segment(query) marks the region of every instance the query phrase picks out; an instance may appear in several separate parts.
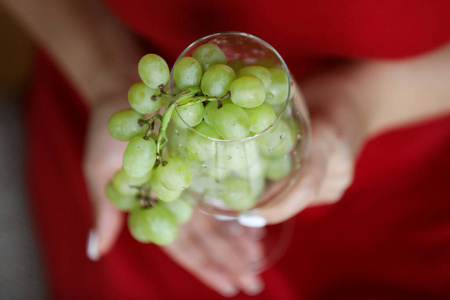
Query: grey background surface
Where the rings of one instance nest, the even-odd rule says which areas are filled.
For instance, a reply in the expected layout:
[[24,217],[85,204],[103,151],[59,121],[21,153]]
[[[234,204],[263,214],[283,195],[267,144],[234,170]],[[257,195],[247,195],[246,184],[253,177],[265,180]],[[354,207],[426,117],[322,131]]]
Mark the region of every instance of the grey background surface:
[[23,101],[30,75],[32,71],[34,50],[30,38],[11,15],[10,16],[0,4],[0,147],[0,300],[47,299],[45,273],[37,243],[37,238],[33,225],[31,214],[29,209],[25,178],[24,155],[26,151],[26,136],[23,111]]
[[16,97],[0,92],[0,215],[0,299],[10,300],[21,299],[46,299],[45,284],[45,277],[38,247],[36,243],[37,239],[35,234],[28,204],[24,172],[25,170],[24,161],[25,147],[24,130],[21,103]]

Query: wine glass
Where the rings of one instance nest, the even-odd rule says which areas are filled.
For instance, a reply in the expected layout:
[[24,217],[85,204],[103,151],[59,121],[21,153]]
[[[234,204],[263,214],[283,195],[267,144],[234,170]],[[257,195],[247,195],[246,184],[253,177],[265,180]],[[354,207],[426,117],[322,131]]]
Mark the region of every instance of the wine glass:
[[[199,210],[217,221],[224,235],[228,238],[244,235],[249,238],[258,240],[264,248],[264,255],[262,259],[240,267],[235,273],[257,273],[275,262],[282,256],[292,237],[294,225],[292,220],[276,225],[266,226],[260,219],[251,217],[262,207],[283,197],[300,178],[302,167],[306,158],[310,136],[310,130],[308,112],[303,98],[283,59],[275,49],[264,41],[250,34],[238,32],[225,32],[206,36],[194,42],[183,51],[177,60],[187,56],[192,56],[195,49],[207,43],[214,43],[224,52],[229,65],[236,68],[240,65],[257,65],[265,67],[271,72],[274,83],[277,75],[278,86],[266,90],[266,102],[270,104],[277,115],[276,120],[265,129],[248,137],[236,140],[226,140],[209,137],[188,125],[180,114],[177,122],[172,121],[168,129],[168,139],[167,152],[171,155],[183,158],[190,164],[194,179],[187,191],[195,200]],[[171,73],[170,90],[177,90]]]

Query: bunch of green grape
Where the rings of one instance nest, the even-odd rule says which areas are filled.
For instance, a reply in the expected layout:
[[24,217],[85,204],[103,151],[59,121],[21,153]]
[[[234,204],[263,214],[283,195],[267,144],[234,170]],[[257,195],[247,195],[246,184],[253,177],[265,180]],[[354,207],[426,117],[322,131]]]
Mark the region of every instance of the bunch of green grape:
[[[167,63],[159,55],[147,54],[139,62],[138,71],[142,81],[131,86],[128,96],[131,109],[123,110],[112,115],[108,122],[108,130],[113,138],[128,142],[123,158],[123,168],[117,172],[106,188],[106,195],[117,208],[129,212],[128,223],[131,234],[139,241],[164,245],[170,243],[177,237],[179,224],[186,222],[192,216],[193,204],[186,192],[199,172],[195,165],[202,165],[221,186],[217,195],[229,209],[240,211],[249,209],[255,204],[265,185],[265,180],[276,180],[287,176],[291,169],[291,159],[289,153],[293,148],[297,138],[297,131],[294,125],[284,120],[277,120],[280,111],[284,108],[289,92],[289,81],[286,71],[267,61],[257,61],[250,66],[242,60],[228,61],[223,51],[215,43],[206,43],[196,48],[191,57],[184,57],[178,60],[172,70],[174,84],[168,94],[170,73]],[[256,141],[246,142],[241,146],[240,141],[257,134]],[[237,141],[218,146],[216,140]],[[242,179],[244,172],[246,178],[259,178],[250,182]],[[214,166],[207,167],[210,158],[214,158]],[[190,128],[195,130],[183,131],[179,128]]]

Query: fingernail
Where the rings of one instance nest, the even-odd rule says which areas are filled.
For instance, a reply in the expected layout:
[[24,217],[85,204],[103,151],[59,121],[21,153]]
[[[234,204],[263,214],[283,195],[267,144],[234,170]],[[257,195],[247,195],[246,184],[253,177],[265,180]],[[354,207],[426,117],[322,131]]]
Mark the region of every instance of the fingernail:
[[257,215],[240,215],[238,218],[238,220],[239,224],[249,227],[263,227],[267,224],[266,220],[262,217]]
[[98,261],[100,257],[99,250],[98,238],[96,233],[94,229],[91,229],[89,232],[88,237],[86,251],[87,257],[92,261]]
[[218,220],[224,221],[235,220],[235,217],[228,216],[222,215],[214,215],[214,217]]
[[228,286],[224,289],[221,291],[221,295],[225,297],[230,298],[236,296],[238,293],[238,291],[234,286],[230,285],[231,286]]
[[248,295],[252,296],[261,293],[264,288],[264,283],[263,285],[262,281],[256,280],[258,281],[253,281],[243,287],[243,292]]

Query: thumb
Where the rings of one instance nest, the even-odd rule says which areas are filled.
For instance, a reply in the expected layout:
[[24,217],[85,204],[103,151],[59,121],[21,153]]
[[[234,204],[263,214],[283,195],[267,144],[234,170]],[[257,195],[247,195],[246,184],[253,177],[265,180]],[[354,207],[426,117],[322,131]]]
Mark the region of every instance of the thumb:
[[101,193],[98,193],[96,199],[94,199],[95,207],[95,224],[94,228],[90,230],[87,243],[87,257],[93,261],[97,261],[101,257],[110,251],[118,237],[124,224],[124,214],[121,212],[111,204],[102,191]]
[[[333,139],[326,125],[319,121],[313,121],[312,132],[312,137],[309,155],[306,161],[300,176],[295,183],[286,194],[283,193],[284,185],[277,190],[275,185],[267,194],[268,197],[273,197],[275,201],[271,201],[263,207],[257,214],[265,219],[268,224],[276,224],[284,221],[295,215],[308,206],[316,200],[323,182],[328,167],[330,154],[333,147]],[[278,195],[284,195],[280,198],[277,198]]]

